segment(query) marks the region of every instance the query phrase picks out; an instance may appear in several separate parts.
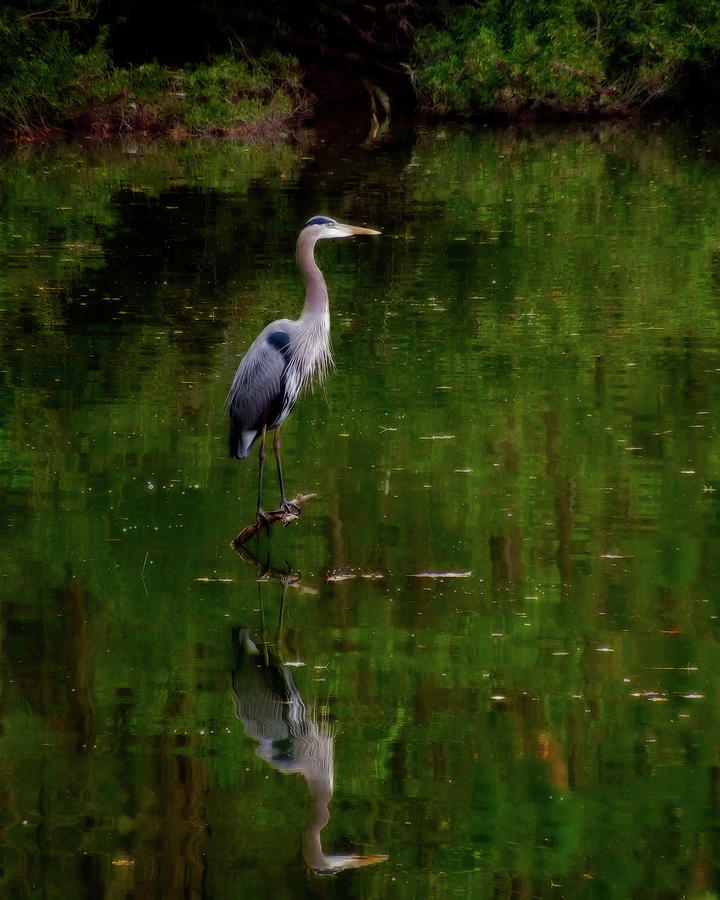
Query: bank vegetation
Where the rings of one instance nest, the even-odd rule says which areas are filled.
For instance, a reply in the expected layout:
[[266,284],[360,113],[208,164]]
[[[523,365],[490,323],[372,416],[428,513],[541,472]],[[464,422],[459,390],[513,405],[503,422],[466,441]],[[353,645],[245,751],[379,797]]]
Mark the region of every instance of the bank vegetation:
[[691,109],[706,113],[714,109],[720,80],[720,0],[478,0],[470,3],[453,0],[338,0],[306,0],[249,0],[242,4],[219,0],[210,5],[191,0],[142,3],[137,0],[70,0],[7,0],[0,15],[0,127],[6,136],[19,138],[62,133],[109,135],[125,132],[255,136],[281,134],[313,115],[368,111],[374,116],[415,112],[446,117],[599,117],[662,111],[673,116]]

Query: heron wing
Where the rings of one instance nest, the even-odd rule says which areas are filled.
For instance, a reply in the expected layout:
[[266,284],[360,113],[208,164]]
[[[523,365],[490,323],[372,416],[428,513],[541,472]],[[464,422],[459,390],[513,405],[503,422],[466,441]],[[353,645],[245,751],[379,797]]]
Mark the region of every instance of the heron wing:
[[290,338],[287,332],[279,329],[271,330],[266,329],[251,346],[238,367],[228,395],[227,408],[231,420],[230,439],[230,455],[239,458],[247,456],[263,425],[272,426],[282,410],[284,394],[284,376],[287,366]]

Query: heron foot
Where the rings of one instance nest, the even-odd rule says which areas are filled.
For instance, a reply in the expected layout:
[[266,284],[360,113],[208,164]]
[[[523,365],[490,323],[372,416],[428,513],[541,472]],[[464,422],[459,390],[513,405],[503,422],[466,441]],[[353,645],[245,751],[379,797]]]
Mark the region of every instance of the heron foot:
[[270,531],[270,525],[273,520],[271,515],[267,513],[259,506],[256,515],[256,520],[258,527],[258,533],[265,526],[269,537]]
[[301,512],[301,507],[285,498],[283,498],[279,508],[282,513],[286,515],[300,516]]

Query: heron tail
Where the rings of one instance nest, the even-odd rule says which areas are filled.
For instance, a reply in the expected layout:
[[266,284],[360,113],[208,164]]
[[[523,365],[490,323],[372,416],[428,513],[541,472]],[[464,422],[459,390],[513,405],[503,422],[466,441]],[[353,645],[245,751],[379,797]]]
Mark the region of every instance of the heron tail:
[[229,453],[231,458],[243,459],[247,457],[253,444],[257,437],[259,432],[255,430],[243,430],[231,419],[230,435],[229,438]]

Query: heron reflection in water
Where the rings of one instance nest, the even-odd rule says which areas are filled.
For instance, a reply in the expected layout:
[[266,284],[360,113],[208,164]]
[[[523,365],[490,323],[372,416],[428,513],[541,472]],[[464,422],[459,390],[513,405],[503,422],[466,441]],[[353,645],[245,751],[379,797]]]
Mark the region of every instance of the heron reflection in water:
[[227,408],[230,419],[229,450],[231,458],[246,458],[256,440],[260,438],[257,516],[258,522],[269,526],[271,516],[262,510],[262,487],[266,431],[275,430],[273,444],[281,496],[281,505],[277,513],[287,515],[298,515],[301,509],[286,498],[280,454],[280,428],[294,407],[302,391],[316,382],[321,382],[333,364],[330,343],[329,299],[326,283],[314,257],[314,247],[319,240],[350,237],[354,235],[376,235],[380,232],[367,228],[339,223],[325,216],[315,216],[308,221],[297,239],[296,260],[305,280],[306,297],[301,316],[298,320],[279,319],[266,326],[252,344],[238,366],[228,395]]
[[232,676],[232,690],[236,715],[241,720],[248,735],[258,743],[257,754],[279,772],[297,774],[305,779],[312,798],[311,815],[302,832],[302,855],[307,866],[317,875],[331,875],[349,868],[365,867],[387,860],[387,855],[325,854],[321,841],[321,832],[329,820],[329,804],[333,794],[334,778],[334,736],[329,724],[307,707],[295,684],[289,665],[282,661],[282,618],[287,587],[284,583],[275,655],[271,654],[266,644],[256,645],[247,628],[234,628],[233,635],[236,660]]

